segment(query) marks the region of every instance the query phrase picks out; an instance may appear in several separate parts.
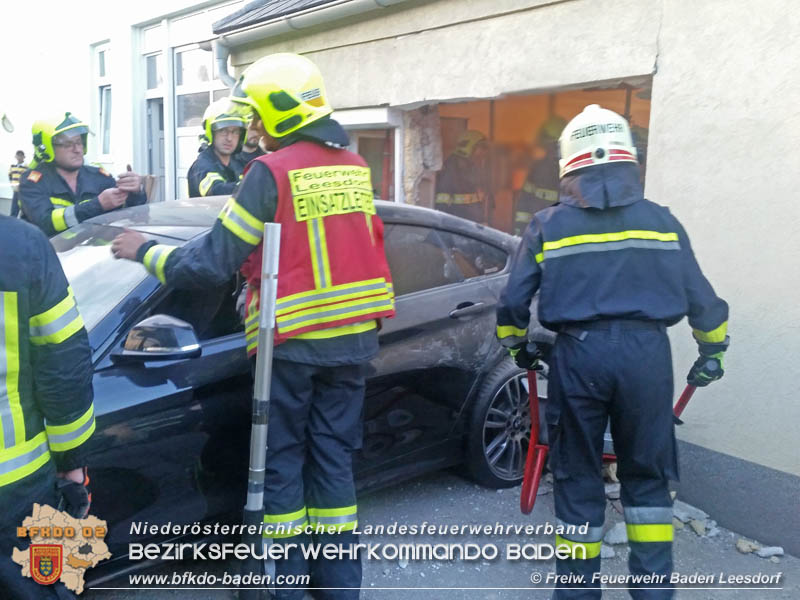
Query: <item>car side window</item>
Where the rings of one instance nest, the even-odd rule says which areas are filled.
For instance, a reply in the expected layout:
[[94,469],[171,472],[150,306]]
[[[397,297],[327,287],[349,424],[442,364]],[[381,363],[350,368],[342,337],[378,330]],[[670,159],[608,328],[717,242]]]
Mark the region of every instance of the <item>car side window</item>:
[[430,289],[462,281],[462,276],[439,237],[437,230],[428,227],[397,224],[387,224],[385,231],[385,247],[396,296],[423,290]]
[[502,271],[506,266],[508,259],[508,253],[501,249],[474,238],[446,231],[439,231],[440,238],[466,279],[488,275]]

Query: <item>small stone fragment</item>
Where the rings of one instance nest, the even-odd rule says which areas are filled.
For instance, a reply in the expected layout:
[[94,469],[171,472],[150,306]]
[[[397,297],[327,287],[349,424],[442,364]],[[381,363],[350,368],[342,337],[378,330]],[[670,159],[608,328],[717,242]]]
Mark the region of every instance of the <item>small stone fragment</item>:
[[602,559],[606,559],[615,558],[616,554],[615,550],[611,547],[605,544],[601,544],[601,550],[600,555]]
[[736,547],[739,552],[745,554],[751,553],[759,549],[759,545],[743,538],[739,538],[736,543]]
[[705,522],[696,519],[692,519],[689,523],[690,526],[698,536],[704,536],[706,533],[706,527]]
[[673,527],[678,530],[680,530],[684,529],[684,523],[678,519],[674,517],[673,518]]
[[614,525],[605,535],[603,539],[608,544],[614,545],[615,544],[622,544],[628,541],[626,529],[626,525],[623,521]]
[[784,549],[778,545],[774,547],[763,547],[757,550],[756,553],[759,557],[764,558],[769,558],[784,555]]
[[621,487],[620,483],[605,483],[605,494],[608,499],[614,500],[620,498],[620,491]]

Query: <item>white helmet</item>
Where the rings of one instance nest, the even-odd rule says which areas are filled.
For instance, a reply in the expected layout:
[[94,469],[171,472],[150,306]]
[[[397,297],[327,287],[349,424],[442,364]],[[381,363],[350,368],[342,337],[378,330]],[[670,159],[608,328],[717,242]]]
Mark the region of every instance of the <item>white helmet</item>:
[[628,122],[621,116],[610,110],[601,108],[597,103],[587,106],[566,125],[559,139],[560,158],[559,163],[561,177],[580,168],[612,162],[630,162],[637,163],[637,152],[631,134]]

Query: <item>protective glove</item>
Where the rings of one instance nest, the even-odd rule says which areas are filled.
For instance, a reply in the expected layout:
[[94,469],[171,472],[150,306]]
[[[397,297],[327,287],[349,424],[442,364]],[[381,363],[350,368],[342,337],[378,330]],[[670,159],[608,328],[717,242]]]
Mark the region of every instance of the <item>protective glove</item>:
[[724,352],[719,352],[712,355],[700,355],[691,368],[687,376],[687,382],[691,385],[698,387],[703,387],[719,379],[724,375],[723,362]]
[[56,483],[56,490],[60,498],[57,510],[62,511],[66,511],[70,516],[80,519],[88,517],[91,501],[91,493],[89,489],[89,480],[87,468],[83,467],[84,480],[82,484],[62,477],[58,477]]
[[509,353],[517,366],[523,369],[532,370],[536,367],[541,354],[535,344],[520,343],[520,344],[508,348]]

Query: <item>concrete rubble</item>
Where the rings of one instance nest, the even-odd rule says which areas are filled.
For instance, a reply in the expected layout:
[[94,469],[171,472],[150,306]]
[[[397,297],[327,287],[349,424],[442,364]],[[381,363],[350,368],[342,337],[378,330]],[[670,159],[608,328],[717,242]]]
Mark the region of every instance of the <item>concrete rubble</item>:
[[611,545],[628,543],[626,528],[626,524],[623,522],[619,522],[606,532],[603,539],[606,543]]

